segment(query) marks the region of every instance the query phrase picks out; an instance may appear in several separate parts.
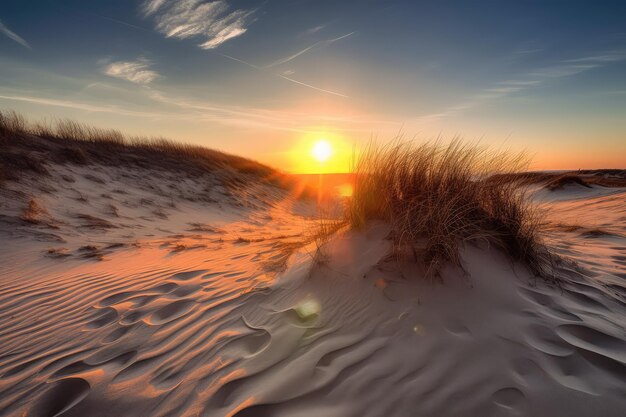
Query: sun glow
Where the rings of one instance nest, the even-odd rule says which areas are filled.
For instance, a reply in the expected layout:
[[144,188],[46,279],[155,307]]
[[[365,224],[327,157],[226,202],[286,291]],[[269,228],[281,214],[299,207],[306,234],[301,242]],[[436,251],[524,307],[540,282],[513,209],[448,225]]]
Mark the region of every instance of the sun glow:
[[331,145],[328,141],[324,139],[320,139],[314,144],[311,151],[312,155],[318,162],[323,163],[327,161],[333,154],[333,150]]
[[286,152],[288,156],[288,165],[284,166],[285,170],[298,174],[343,173],[349,172],[353,155],[353,145],[346,141],[343,136],[335,132],[319,129],[321,130],[313,130],[305,133],[294,141],[293,147]]

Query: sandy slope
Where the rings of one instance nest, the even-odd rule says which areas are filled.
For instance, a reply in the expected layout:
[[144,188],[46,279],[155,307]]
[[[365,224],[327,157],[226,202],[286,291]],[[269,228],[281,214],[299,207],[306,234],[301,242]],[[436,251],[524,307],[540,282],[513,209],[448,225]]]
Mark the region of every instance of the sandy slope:
[[[361,233],[342,232],[324,247],[320,256],[312,257],[315,247],[303,247],[291,257],[286,271],[279,273],[281,261],[314,225],[312,208],[269,186],[251,186],[235,192],[208,178],[192,181],[153,172],[58,167],[52,184],[33,183],[3,195],[0,285],[0,415],[50,416],[510,416],[623,416],[626,405],[626,190],[597,188],[535,193],[537,201],[551,208],[550,244],[579,263],[561,268],[562,289],[549,287],[489,248],[466,247],[463,254],[468,275],[445,270],[443,285],[418,279],[424,274],[417,266],[387,260],[386,226],[378,224]],[[38,225],[17,220],[29,199],[32,194],[47,213],[39,213]],[[319,314],[301,318],[301,306],[319,306]]]

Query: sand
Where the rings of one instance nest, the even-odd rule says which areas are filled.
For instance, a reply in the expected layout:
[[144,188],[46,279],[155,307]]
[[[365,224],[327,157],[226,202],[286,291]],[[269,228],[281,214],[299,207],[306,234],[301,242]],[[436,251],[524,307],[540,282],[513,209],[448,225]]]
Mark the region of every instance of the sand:
[[[390,259],[386,225],[374,224],[362,232],[340,230],[315,256],[316,245],[298,246],[315,226],[315,207],[269,185],[255,184],[232,190],[215,178],[188,179],[171,174],[119,168],[57,166],[51,180],[13,184],[1,194],[0,216],[0,416],[602,416],[623,416],[626,402],[626,190],[598,187],[534,191],[534,200],[549,209],[549,241],[558,253],[575,261],[560,267],[561,288],[548,286],[492,248],[467,246],[462,254],[466,272],[444,269],[443,282],[427,282],[419,266]],[[33,197],[42,210],[20,220]]]

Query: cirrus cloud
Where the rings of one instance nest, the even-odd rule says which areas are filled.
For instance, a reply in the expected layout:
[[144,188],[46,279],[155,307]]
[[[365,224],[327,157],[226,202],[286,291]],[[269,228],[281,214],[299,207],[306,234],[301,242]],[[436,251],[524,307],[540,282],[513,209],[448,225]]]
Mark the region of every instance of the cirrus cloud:
[[24,39],[14,32],[9,29],[6,25],[5,26],[1,20],[0,23],[0,33],[4,34],[6,36],[26,48],[31,49],[30,45]]
[[124,61],[112,62],[105,67],[103,71],[106,75],[117,78],[126,80],[138,84],[149,84],[160,76],[156,71],[150,69],[151,63],[147,60],[141,58],[135,61]]
[[153,16],[156,24],[156,29],[167,37],[174,37],[179,39],[194,38],[200,38],[204,41],[198,45],[204,49],[214,49],[229,40],[244,34],[247,30],[247,26],[255,10],[246,10],[242,9],[232,10],[225,0],[208,1],[204,0],[186,0],[182,1],[170,0],[146,0],[143,4],[143,11],[146,16]]

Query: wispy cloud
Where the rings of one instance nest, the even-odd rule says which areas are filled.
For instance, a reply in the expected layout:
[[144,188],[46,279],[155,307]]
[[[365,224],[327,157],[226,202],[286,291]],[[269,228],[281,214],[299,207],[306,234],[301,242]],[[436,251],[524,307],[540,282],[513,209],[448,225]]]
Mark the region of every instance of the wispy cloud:
[[194,114],[193,118],[229,125],[236,125],[246,127],[261,127],[276,130],[282,130],[304,132],[309,131],[308,127],[332,123],[335,130],[348,131],[369,131],[369,127],[375,125],[396,125],[394,121],[377,119],[371,115],[353,116],[342,116],[335,114],[316,113],[309,111],[300,111],[277,109],[265,109],[243,106],[222,105],[179,96],[173,96],[153,88],[149,87],[141,91],[157,103],[172,105],[183,109],[185,114]]
[[572,59],[563,61],[569,63],[591,63],[595,64],[602,63],[607,63],[620,61],[626,59],[626,51],[613,51],[613,52],[597,55]]
[[311,28],[305,31],[306,34],[310,35],[316,33],[325,28],[326,25],[324,23],[323,25],[319,25]]
[[[227,41],[245,33],[255,11],[247,9],[233,9],[223,0],[143,0],[143,11],[146,16],[152,16],[156,23],[156,28],[167,37],[173,37],[181,39],[194,38],[204,38],[204,42],[198,45],[204,49],[214,49]],[[353,35],[355,31],[332,39],[320,41],[293,54],[263,67],[258,66],[233,56],[216,52],[221,56],[249,67],[263,72],[267,69],[290,61],[316,47],[328,45]],[[333,91],[321,88],[289,77],[292,73],[283,72],[282,74],[272,74],[287,81],[322,92],[342,97],[347,97],[346,95]],[[323,26],[315,28],[311,33],[321,30]]]
[[626,51],[613,51],[601,54],[575,58],[561,61],[552,66],[540,69],[529,74],[529,77],[537,81],[542,82],[548,79],[555,78],[568,77],[596,68],[605,66],[611,63],[626,60]]
[[150,14],[154,13],[158,10],[165,4],[166,0],[148,0],[144,2],[144,6],[143,6],[145,14]]
[[67,108],[92,112],[96,112],[109,113],[136,117],[164,117],[164,115],[159,113],[129,110],[115,106],[92,105],[88,103],[64,100],[53,99],[40,97],[19,95],[0,95],[0,99],[16,101],[27,102],[35,104],[51,106]]
[[619,50],[600,54],[559,61],[551,65],[530,72],[520,78],[499,82],[496,86],[488,88],[468,99],[465,103],[458,105],[449,107],[441,112],[421,117],[418,119],[422,121],[440,119],[458,112],[470,109],[492,100],[497,99],[548,83],[553,80],[574,76],[581,73],[617,62],[626,60],[626,51]]
[[[335,131],[349,131],[370,132],[374,126],[384,126],[395,125],[395,121],[379,120],[371,114],[343,114],[321,108],[315,111],[308,109],[299,110],[278,108],[262,108],[246,105],[234,105],[208,101],[203,98],[180,95],[180,91],[161,89],[151,85],[145,85],[138,89],[128,89],[127,93],[133,95],[133,100],[128,100],[121,87],[99,82],[86,84],[84,88],[67,98],[62,99],[43,95],[36,89],[30,90],[16,90],[0,86],[0,106],[4,100],[28,103],[35,105],[56,107],[93,113],[104,113],[135,118],[139,117],[160,120],[211,123],[211,125],[234,126],[240,128],[259,128],[279,131],[308,132],[312,126],[332,126]],[[91,91],[103,88],[114,90],[120,94],[106,94],[113,101],[105,101],[97,91]]]
[[524,87],[533,86],[541,83],[541,81],[537,80],[506,80],[508,81],[503,81],[498,84],[509,86],[519,86]]
[[269,68],[283,64],[292,60],[306,53],[314,48],[319,47],[327,46],[338,41],[346,38],[353,35],[355,33],[354,31],[344,35],[331,39],[319,41],[289,56],[279,59],[265,66],[264,68]]
[[123,61],[113,62],[107,65],[103,70],[104,74],[113,77],[122,79],[139,84],[149,84],[160,76],[156,71],[150,69],[151,63],[147,60],[141,58],[135,61]]
[[27,41],[26,41],[21,37],[17,34],[9,29],[1,20],[0,23],[0,32],[14,41],[23,46],[29,49],[31,49],[31,48]]
[[540,52],[544,50],[540,48],[530,48],[528,49],[520,49],[515,52],[515,54],[520,55],[534,54]]
[[229,40],[244,34],[247,30],[247,26],[250,22],[254,10],[237,9],[232,11],[230,7],[224,0],[209,1],[205,0],[145,0],[143,4],[143,11],[146,16],[153,16],[156,23],[156,28],[167,37],[173,37],[181,39],[192,38],[203,38],[204,40],[199,46],[204,49],[214,49]]

